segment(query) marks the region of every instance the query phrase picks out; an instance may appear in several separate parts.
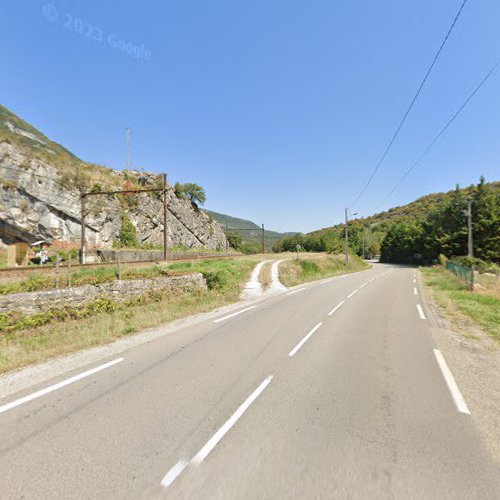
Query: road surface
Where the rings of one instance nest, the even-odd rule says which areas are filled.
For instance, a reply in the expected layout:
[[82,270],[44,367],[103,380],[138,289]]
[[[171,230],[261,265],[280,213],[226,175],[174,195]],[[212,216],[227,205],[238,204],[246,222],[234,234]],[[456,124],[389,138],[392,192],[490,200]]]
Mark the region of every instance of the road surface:
[[64,375],[0,400],[0,495],[2,499],[226,498],[233,499],[432,498],[500,499],[499,472],[480,439],[468,407],[442,354],[434,346],[414,269],[379,265],[370,270],[300,287],[209,320],[185,328],[85,368]]

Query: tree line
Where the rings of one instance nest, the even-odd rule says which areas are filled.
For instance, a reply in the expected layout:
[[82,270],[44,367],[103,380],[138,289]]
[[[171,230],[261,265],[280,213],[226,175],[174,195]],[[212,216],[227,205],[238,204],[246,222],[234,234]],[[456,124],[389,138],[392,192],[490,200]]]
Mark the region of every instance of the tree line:
[[[349,221],[349,251],[368,258],[379,256],[383,262],[429,264],[435,262],[441,253],[449,258],[466,256],[468,231],[466,214],[467,200],[472,200],[472,226],[475,257],[488,262],[500,263],[500,183],[486,183],[482,176],[478,183],[462,190],[458,185],[453,191],[428,195],[402,207],[394,207],[388,211],[364,218]],[[306,234],[299,233],[279,240],[273,246],[274,252],[289,251],[294,252],[299,244],[302,251],[340,253],[345,251],[345,224],[338,225]]]
[[466,212],[467,200],[472,200],[472,225],[474,256],[484,261],[500,263],[500,190],[497,184],[486,184],[483,176],[478,184],[465,190],[460,189],[458,185],[452,192],[422,219],[411,222],[394,224],[389,230],[382,242],[381,249],[381,260],[385,262],[412,263],[433,263],[441,253],[449,258],[467,256],[468,250],[468,230]]

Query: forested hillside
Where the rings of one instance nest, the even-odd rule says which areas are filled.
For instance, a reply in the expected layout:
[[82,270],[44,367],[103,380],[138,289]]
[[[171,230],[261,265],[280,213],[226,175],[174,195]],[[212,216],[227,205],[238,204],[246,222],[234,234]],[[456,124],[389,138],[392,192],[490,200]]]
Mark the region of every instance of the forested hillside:
[[500,259],[500,183],[486,184],[483,177],[478,184],[465,190],[457,188],[451,192],[438,204],[423,217],[415,218],[415,221],[397,222],[391,226],[381,245],[381,260],[387,262],[412,263],[416,262],[429,263],[433,261],[441,254],[447,257],[458,257],[467,255],[467,240],[468,234],[466,212],[466,199],[472,200],[472,226],[474,257],[485,261],[499,263]]
[[[217,221],[226,232],[229,242],[232,247],[245,253],[256,253],[261,251],[262,227],[249,220],[231,216],[224,214],[204,209],[202,210]],[[270,251],[273,244],[278,240],[286,236],[292,235],[297,233],[280,233],[275,231],[271,231],[266,228],[264,233],[266,250]]]
[[[392,208],[388,211],[349,221],[349,249],[355,253],[369,257],[380,254],[383,261],[410,263],[417,261],[424,263],[434,261],[442,252],[446,257],[467,255],[467,221],[464,211],[467,207],[467,200],[472,199],[473,228],[475,256],[484,260],[500,262],[500,182],[486,183],[482,177],[477,185],[453,190],[445,193],[437,193],[424,196],[409,204]],[[321,251],[338,252],[343,250],[345,225],[339,224],[332,227],[319,230],[303,235],[287,237],[275,244],[274,251],[294,251],[298,243],[305,251]]]

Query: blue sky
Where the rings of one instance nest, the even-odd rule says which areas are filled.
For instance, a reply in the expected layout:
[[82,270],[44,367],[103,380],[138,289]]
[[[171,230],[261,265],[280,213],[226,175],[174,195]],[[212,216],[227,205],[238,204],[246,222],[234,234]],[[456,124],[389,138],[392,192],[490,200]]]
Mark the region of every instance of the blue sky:
[[[0,81],[0,102],[85,160],[117,168],[125,167],[125,125],[131,127],[132,166],[169,174],[169,181],[195,181],[206,188],[208,199],[206,208],[264,223],[269,229],[308,231],[338,223],[375,166],[461,4],[461,0],[377,1],[291,0],[75,1],[3,0],[1,20],[2,74]],[[372,183],[353,211],[371,215],[409,165],[415,160],[500,55],[500,3],[496,0],[470,0],[393,149]],[[500,74],[493,75],[431,153],[381,209],[403,204],[425,194],[475,182],[482,173],[488,180],[499,180],[500,128]],[[137,51],[137,58],[125,51],[126,42]]]

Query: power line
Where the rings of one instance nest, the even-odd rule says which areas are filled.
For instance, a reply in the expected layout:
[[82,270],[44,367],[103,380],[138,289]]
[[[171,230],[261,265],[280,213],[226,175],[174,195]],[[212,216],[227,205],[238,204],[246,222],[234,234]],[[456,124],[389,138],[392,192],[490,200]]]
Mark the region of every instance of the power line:
[[469,95],[463,103],[452,116],[446,124],[440,131],[419,157],[404,174],[398,182],[389,193],[382,201],[375,210],[377,210],[396,190],[406,178],[422,160],[438,141],[448,128],[455,120],[475,95],[491,76],[500,64],[500,58],[499,58],[480,82]]
[[445,45],[459,18],[468,0],[463,0],[463,1],[452,23],[438,50],[434,57],[432,62],[428,69],[403,117],[391,139],[383,154],[369,178],[356,199],[351,205],[351,207],[356,204],[364,193],[382,164],[396,139],[406,120],[409,114],[420,94]]

